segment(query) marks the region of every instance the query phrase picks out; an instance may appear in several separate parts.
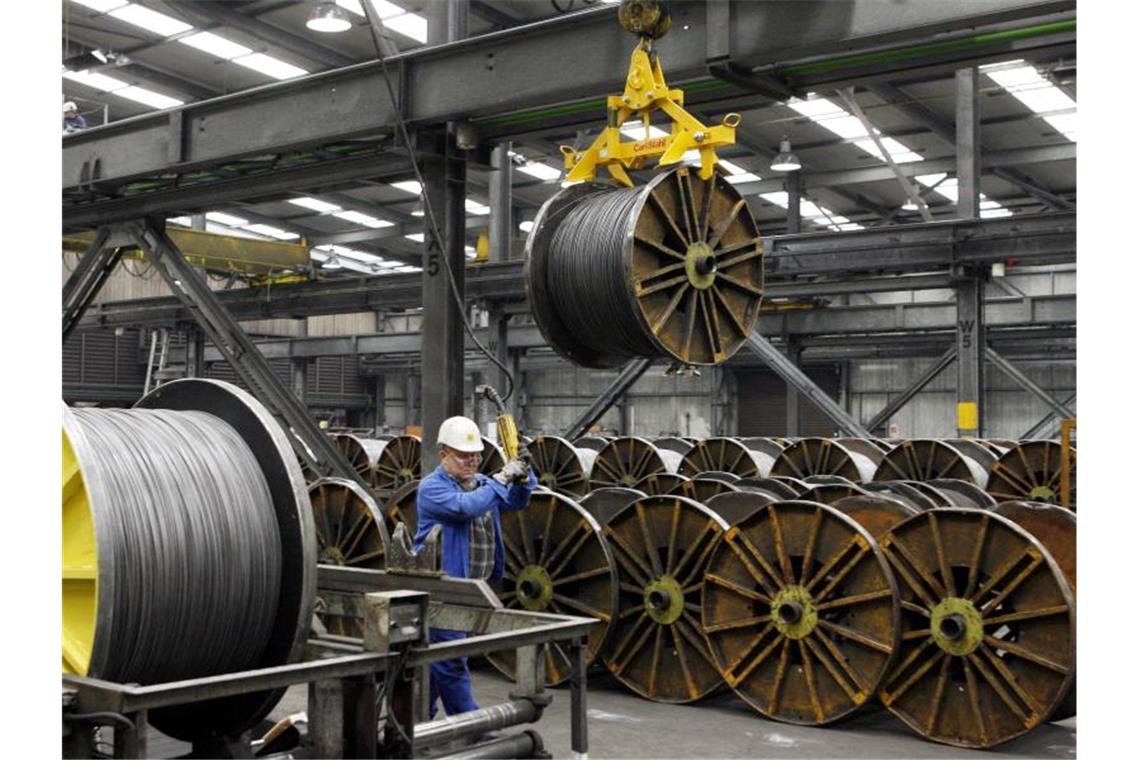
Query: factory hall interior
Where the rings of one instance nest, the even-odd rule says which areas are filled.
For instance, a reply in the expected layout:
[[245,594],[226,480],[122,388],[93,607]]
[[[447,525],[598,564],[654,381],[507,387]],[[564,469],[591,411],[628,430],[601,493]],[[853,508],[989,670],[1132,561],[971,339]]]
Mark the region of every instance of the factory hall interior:
[[62,37],[62,196],[49,167],[44,207],[62,210],[62,388],[45,383],[62,425],[61,585],[43,594],[61,616],[61,712],[38,747],[66,758],[1075,758],[1077,687],[1077,1],[1063,0],[52,0]]

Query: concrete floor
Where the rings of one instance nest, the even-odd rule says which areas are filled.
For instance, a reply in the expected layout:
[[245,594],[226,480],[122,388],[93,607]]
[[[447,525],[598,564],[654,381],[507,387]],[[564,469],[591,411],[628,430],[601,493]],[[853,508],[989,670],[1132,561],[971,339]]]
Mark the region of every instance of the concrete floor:
[[[761,717],[730,692],[714,696],[694,705],[670,705],[647,701],[635,695],[606,673],[591,673],[587,697],[590,758],[846,758],[941,758],[968,757],[1071,758],[1076,756],[1076,718],[1039,727],[1018,740],[985,753],[935,744],[922,739],[884,711],[858,716],[833,728],[815,728],[777,723]],[[567,688],[553,689],[554,701],[536,727],[547,748],[557,758],[570,758],[570,702]],[[511,683],[494,670],[480,669],[472,673],[476,700],[484,705],[504,700]]]
[[[841,758],[1027,758],[1068,759],[1076,756],[1076,718],[1042,726],[1018,740],[985,753],[926,742],[884,711],[861,715],[832,728],[813,728],[778,723],[762,718],[728,691],[693,705],[670,705],[647,701],[631,693],[606,672],[591,673],[587,697],[590,758]],[[554,699],[541,720],[529,728],[537,729],[554,758],[570,758],[570,701],[568,688],[551,689]],[[512,683],[488,666],[476,667],[472,675],[476,700],[483,706],[505,701]],[[274,720],[306,709],[306,686],[291,687],[270,716]],[[172,757],[189,750],[189,746],[152,731],[150,749],[155,756]]]

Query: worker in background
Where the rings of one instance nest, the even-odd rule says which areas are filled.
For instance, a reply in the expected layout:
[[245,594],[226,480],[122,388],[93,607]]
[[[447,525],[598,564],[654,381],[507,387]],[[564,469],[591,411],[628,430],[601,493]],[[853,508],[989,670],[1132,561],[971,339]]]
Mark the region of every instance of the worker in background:
[[[413,547],[418,551],[434,525],[441,525],[441,569],[449,576],[499,581],[503,574],[505,559],[500,516],[502,511],[513,511],[525,509],[538,480],[525,462],[515,458],[490,478],[479,473],[482,457],[483,443],[477,423],[467,418],[456,416],[443,421],[436,439],[441,465],[421,480],[417,496],[418,528]],[[478,709],[472,693],[467,657],[432,663],[430,685],[432,718],[437,713],[437,700],[441,699],[447,716]],[[466,632],[441,629],[430,629],[430,642],[435,643],[465,638]]]
[[63,104],[63,128],[64,134],[86,129],[88,126],[83,116],[78,113],[76,102],[68,101]]

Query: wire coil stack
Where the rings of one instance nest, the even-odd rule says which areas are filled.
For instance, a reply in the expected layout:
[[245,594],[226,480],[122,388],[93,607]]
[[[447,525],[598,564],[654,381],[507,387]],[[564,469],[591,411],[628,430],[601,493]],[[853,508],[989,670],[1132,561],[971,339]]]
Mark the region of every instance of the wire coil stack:
[[597,184],[570,186],[556,195],[541,208],[527,243],[527,288],[533,314],[545,338],[559,353],[579,365],[595,368],[617,367],[634,357],[665,357],[687,365],[713,365],[726,361],[745,343],[759,316],[763,277],[759,232],[743,198],[719,173],[707,181],[700,180],[685,166],[657,176],[645,186],[629,189]]
[[[168,383],[128,410],[65,409],[64,419],[64,481],[63,670],[69,673],[120,682],[160,683],[283,664],[300,656],[315,594],[315,533],[302,474],[283,432],[258,402],[235,387],[215,381],[193,380]],[[164,732],[187,741],[209,731],[241,729],[261,718],[279,698],[281,692],[265,692],[154,712],[152,722]]]

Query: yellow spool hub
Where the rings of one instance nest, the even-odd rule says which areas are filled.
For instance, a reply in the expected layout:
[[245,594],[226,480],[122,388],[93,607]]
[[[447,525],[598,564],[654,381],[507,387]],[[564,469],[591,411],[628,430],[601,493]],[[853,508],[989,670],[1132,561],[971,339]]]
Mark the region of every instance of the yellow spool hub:
[[89,495],[80,465],[67,431],[62,432],[62,671],[68,674],[85,675],[89,668],[95,635],[98,594],[98,553]]

